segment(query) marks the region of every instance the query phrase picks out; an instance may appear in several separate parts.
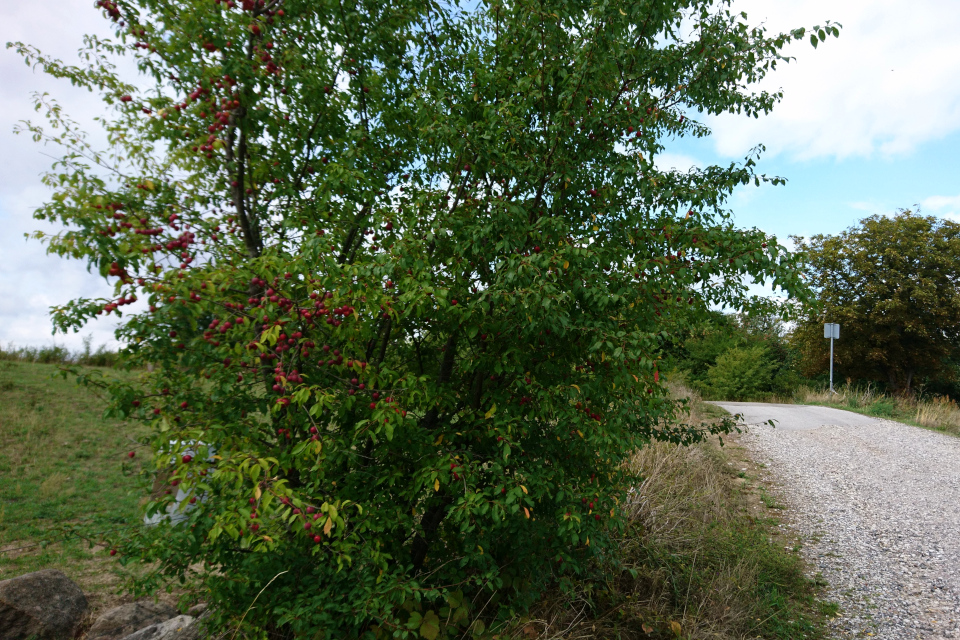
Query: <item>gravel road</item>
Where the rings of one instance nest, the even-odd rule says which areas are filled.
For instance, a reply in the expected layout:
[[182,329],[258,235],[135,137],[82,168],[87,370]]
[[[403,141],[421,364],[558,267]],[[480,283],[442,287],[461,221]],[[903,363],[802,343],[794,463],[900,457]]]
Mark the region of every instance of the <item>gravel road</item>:
[[[903,424],[824,407],[751,403],[716,403],[733,413],[742,415],[749,432],[740,438],[757,462],[765,464],[786,507],[787,526],[802,539],[803,553],[814,573],[819,572],[829,584],[827,596],[843,609],[832,625],[836,638],[876,637],[886,640],[960,638],[960,439]],[[776,429],[761,423],[776,419]]]

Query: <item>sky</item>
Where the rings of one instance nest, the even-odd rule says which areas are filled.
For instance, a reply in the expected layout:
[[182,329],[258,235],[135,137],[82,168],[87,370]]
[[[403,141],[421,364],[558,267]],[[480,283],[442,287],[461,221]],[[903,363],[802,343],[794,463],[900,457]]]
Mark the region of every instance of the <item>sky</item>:
[[[770,90],[782,89],[785,97],[772,113],[757,120],[732,115],[705,119],[715,134],[708,139],[674,141],[658,164],[683,169],[740,160],[759,143],[766,146],[758,171],[787,178],[787,185],[738,188],[730,202],[738,226],[762,228],[787,244],[789,235],[836,234],[869,215],[894,213],[901,208],[919,208],[926,214],[960,220],[960,37],[960,1],[949,0],[735,0],[736,9],[748,12],[749,22],[780,31],[832,22],[842,24],[841,34],[814,49],[806,40],[787,50],[796,60],[777,69],[763,84]],[[100,319],[77,334],[52,336],[48,308],[73,298],[109,296],[113,289],[78,262],[48,256],[40,242],[24,240],[25,232],[53,229],[31,218],[31,213],[50,195],[39,179],[55,152],[11,131],[18,121],[37,117],[32,108],[32,92],[49,92],[76,121],[90,124],[101,108],[96,96],[31,70],[10,48],[0,52],[0,148],[4,150],[0,174],[0,345],[41,346],[55,342],[76,350],[86,335],[96,344],[115,345],[113,319]],[[26,2],[0,2],[0,43],[23,41],[67,62],[74,62],[86,32],[109,36],[109,26],[89,0],[33,0]]]

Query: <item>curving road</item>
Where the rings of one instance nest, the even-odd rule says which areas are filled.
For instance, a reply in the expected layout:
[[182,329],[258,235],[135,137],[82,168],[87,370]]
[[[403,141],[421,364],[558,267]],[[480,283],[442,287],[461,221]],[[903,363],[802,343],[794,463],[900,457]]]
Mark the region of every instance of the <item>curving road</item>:
[[[843,611],[831,625],[837,638],[875,637],[886,640],[960,638],[960,438],[836,409],[813,406],[752,403],[717,402],[719,406],[741,416],[749,430],[739,439],[758,462],[766,465],[787,507],[788,527],[800,537],[808,564],[829,583],[828,598],[839,603]],[[776,429],[761,423],[775,419]]]

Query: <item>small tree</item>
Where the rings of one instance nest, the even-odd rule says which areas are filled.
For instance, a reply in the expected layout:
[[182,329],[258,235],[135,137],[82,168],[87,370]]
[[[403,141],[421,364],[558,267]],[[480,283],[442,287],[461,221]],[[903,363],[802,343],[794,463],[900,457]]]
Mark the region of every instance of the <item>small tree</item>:
[[[749,88],[784,59],[780,49],[805,31],[769,36],[726,9],[728,2],[544,3],[329,2],[313,0],[100,0],[98,4],[117,25],[118,43],[89,38],[89,66],[69,67],[18,44],[27,61],[103,94],[111,149],[96,151],[51,102],[48,113],[57,129],[27,128],[69,149],[47,180],[57,192],[36,216],[65,226],[57,235],[38,234],[55,253],[84,260],[116,283],[115,299],[78,300],[55,310],[56,325],[64,331],[144,297],[150,311],[125,317],[119,334],[128,363],[156,366],[137,383],[110,382],[114,413],[151,424],[158,470],[174,464],[166,497],[147,506],[151,514],[165,509],[179,489],[195,504],[184,525],[149,528],[119,543],[122,557],[158,563],[140,588],[199,571],[219,614],[289,634],[334,637],[418,632],[431,640],[445,627],[472,625],[474,633],[531,601],[540,586],[603,557],[631,481],[620,465],[630,452],[655,437],[688,444],[706,433],[695,426],[667,427],[676,409],[657,382],[660,341],[716,304],[746,305],[745,280],[768,279],[792,293],[804,291],[791,256],[760,230],[735,230],[722,206],[736,185],[780,181],[754,173],[755,161],[685,172],[658,170],[653,162],[668,137],[710,133],[692,117],[703,112],[766,113],[780,96]],[[134,55],[151,87],[140,91],[116,77],[105,59],[123,53]],[[811,36],[815,44],[837,29],[828,25]]]
[[903,210],[891,217],[873,216],[836,236],[816,235],[807,242],[797,238],[799,248],[809,258],[811,283],[818,293],[817,305],[807,306],[805,320],[797,327],[795,339],[804,353],[804,368],[807,375],[822,374],[828,366],[829,342],[823,338],[823,322],[836,322],[842,325],[842,338],[835,342],[835,369],[841,376],[885,382],[893,393],[910,395],[918,378],[952,377],[951,361],[956,358],[960,337],[960,224]]

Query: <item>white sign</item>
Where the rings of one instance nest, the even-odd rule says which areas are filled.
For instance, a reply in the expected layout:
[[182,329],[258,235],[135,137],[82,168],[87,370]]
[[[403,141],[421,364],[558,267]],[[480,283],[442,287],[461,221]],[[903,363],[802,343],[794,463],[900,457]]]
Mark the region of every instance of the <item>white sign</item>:
[[840,325],[836,323],[824,323],[824,338],[828,339],[832,338],[835,339],[839,339],[840,335]]

